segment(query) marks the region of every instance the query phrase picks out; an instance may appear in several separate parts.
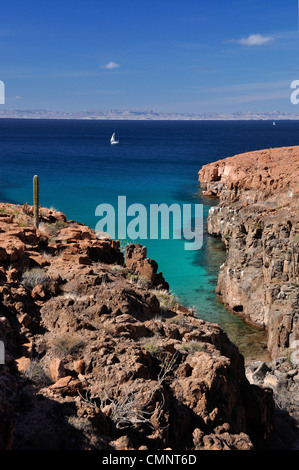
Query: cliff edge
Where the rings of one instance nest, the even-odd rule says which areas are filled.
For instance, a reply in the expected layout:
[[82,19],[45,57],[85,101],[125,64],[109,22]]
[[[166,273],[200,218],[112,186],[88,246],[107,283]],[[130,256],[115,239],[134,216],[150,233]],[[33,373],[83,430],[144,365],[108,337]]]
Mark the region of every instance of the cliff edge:
[[212,235],[221,237],[226,247],[226,261],[220,268],[217,289],[217,294],[226,307],[235,313],[243,316],[246,320],[268,332],[268,350],[274,358],[286,355],[298,356],[299,325],[298,321],[299,309],[299,274],[298,270],[299,244],[299,147],[286,147],[250,152],[234,156],[203,166],[198,175],[203,194],[208,197],[219,198],[219,205],[211,208],[208,217],[208,231]]

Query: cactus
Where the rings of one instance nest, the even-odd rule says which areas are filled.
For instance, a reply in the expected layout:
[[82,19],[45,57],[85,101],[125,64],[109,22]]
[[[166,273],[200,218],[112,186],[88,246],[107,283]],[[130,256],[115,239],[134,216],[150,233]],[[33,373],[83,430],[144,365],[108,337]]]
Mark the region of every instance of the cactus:
[[39,179],[37,175],[36,174],[33,178],[33,192],[34,212],[34,227],[37,228],[38,228],[39,224]]

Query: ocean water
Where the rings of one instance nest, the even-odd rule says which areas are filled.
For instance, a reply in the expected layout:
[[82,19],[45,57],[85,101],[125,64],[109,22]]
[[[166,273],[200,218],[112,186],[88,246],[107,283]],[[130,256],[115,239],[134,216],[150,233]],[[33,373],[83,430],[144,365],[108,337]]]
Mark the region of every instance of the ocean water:
[[[230,338],[239,348],[246,358],[257,358],[265,349],[265,334],[247,325],[243,320],[228,312],[216,298],[215,291],[219,267],[226,257],[221,241],[206,235],[206,219],[210,206],[218,203],[203,198],[197,178],[198,171],[204,164],[239,153],[272,147],[299,145],[299,121],[278,121],[274,127],[270,121],[136,121],[16,120],[0,119],[0,200],[23,204],[27,202],[32,205],[32,176],[38,173],[40,181],[40,205],[55,208],[64,212],[68,218],[82,222],[94,228],[99,220],[95,213],[96,207],[103,203],[113,204],[117,212],[118,196],[126,196],[128,205],[139,202],[147,208],[154,203],[203,204],[204,222],[203,245],[200,250],[190,251],[184,250],[184,239],[156,240],[143,239],[134,241],[147,245],[148,257],[155,259],[174,293],[186,305],[196,307],[199,317],[222,326]],[[110,137],[115,131],[120,145],[110,145]]]

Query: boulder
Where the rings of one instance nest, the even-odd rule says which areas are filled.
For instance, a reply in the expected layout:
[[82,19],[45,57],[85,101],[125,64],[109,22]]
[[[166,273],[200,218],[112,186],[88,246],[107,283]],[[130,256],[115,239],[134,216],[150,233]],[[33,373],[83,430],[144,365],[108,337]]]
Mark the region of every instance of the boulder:
[[53,392],[58,393],[65,396],[65,395],[72,396],[76,395],[80,392],[81,394],[83,390],[83,386],[81,381],[73,378],[72,376],[66,376],[57,380],[54,384],[49,387]]
[[58,358],[53,358],[51,362],[50,361],[49,369],[51,378],[56,382],[60,379],[64,377],[65,377],[66,374],[63,362]]

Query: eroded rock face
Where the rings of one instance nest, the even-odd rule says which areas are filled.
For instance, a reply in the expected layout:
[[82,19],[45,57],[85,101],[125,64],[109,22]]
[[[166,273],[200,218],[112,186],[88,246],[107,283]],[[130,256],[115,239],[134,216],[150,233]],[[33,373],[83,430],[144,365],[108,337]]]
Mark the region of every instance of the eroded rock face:
[[[44,210],[44,221],[35,232],[27,215],[20,228],[19,217],[23,217],[22,208],[4,205],[8,220],[0,222],[2,257],[0,261],[0,337],[5,343],[7,357],[5,366],[0,366],[0,448],[21,449],[239,449],[251,449],[273,432],[274,403],[271,391],[250,384],[246,378],[243,358],[219,326],[195,318],[190,310],[171,302],[162,305],[157,296],[157,287],[168,295],[162,274],[157,274],[157,263],[148,261],[144,248],[139,245],[128,247],[125,261],[119,249],[119,243],[108,238],[99,239],[91,229],[66,219],[60,213]],[[17,251],[13,251],[14,241],[20,241]],[[9,243],[5,243],[7,231]]]
[[147,253],[146,247],[139,244],[130,244],[125,247],[126,266],[134,271],[135,274],[146,278],[156,287],[163,289],[169,289],[169,284],[165,280],[163,274],[157,272],[158,268],[158,265],[156,261],[146,257]]
[[218,281],[217,292],[224,305],[234,312],[242,315],[250,322],[268,331],[268,348],[273,357],[278,357],[294,346],[299,338],[298,316],[299,312],[299,275],[298,268],[299,244],[299,146],[289,148],[271,149],[238,155],[204,166],[199,172],[201,187],[206,190],[203,194],[217,196],[220,201],[219,205],[210,209],[208,220],[208,230],[210,234],[221,237],[226,246],[227,254],[225,263],[221,266]]

